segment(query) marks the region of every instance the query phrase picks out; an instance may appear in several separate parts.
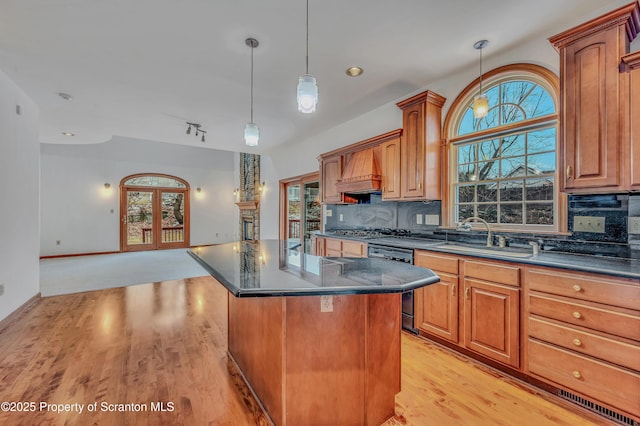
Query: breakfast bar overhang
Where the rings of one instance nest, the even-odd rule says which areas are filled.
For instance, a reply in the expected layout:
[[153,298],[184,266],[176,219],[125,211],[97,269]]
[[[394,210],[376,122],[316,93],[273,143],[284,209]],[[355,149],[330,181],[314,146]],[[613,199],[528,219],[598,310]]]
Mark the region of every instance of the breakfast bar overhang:
[[274,425],[378,425],[394,415],[395,396],[400,390],[401,293],[438,282],[440,278],[430,270],[381,259],[317,257],[289,248],[286,241],[263,240],[239,242],[191,249],[189,253],[221,284],[228,289],[228,352]]

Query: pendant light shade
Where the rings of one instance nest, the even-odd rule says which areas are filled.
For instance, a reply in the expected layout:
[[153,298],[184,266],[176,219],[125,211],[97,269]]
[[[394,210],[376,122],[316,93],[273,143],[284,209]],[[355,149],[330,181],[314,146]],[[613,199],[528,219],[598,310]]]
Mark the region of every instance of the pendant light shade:
[[245,144],[248,146],[257,146],[259,141],[259,130],[258,126],[254,123],[253,118],[253,54],[253,50],[260,44],[257,40],[253,38],[247,38],[244,43],[251,48],[251,113],[251,117],[250,122],[246,124],[244,130],[244,134]]
[[473,108],[474,117],[478,119],[485,117],[488,113],[489,108],[487,95],[482,93],[482,49],[488,44],[488,40],[481,40],[474,43],[474,48],[480,51],[480,75],[479,94],[474,97]]
[[318,100],[318,88],[316,78],[309,74],[309,24],[309,1],[307,0],[306,5],[306,73],[300,76],[297,88],[297,97],[298,111],[305,113],[315,113]]
[[298,111],[305,113],[311,113],[315,112],[318,98],[318,89],[315,77],[309,74],[305,74],[299,77],[299,82],[297,88],[297,95]]
[[244,136],[245,142],[247,146],[257,146],[259,139],[259,128],[255,123],[251,122],[247,123],[244,129]]

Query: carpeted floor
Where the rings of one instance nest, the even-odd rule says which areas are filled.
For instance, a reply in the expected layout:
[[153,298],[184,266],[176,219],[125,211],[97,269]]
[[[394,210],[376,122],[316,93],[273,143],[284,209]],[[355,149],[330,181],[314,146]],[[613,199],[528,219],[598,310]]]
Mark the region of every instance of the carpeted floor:
[[174,249],[172,250],[162,250],[73,257],[40,260],[40,288],[42,296],[48,296],[73,293],[162,281],[203,276],[209,274],[188,254],[186,249]]

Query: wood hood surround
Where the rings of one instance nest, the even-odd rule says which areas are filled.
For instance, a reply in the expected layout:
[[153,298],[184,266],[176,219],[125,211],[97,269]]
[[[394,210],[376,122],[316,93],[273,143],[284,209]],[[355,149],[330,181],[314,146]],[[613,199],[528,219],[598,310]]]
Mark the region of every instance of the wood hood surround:
[[365,193],[379,191],[381,187],[381,176],[380,167],[376,158],[373,148],[367,148],[353,153],[348,160],[342,174],[341,178],[337,180],[336,186],[339,191],[345,193]]

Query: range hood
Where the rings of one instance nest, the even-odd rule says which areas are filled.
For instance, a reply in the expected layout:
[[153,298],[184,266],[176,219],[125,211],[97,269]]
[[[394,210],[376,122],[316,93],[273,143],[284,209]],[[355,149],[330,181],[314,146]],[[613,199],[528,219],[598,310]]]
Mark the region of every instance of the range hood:
[[381,177],[380,168],[375,157],[373,148],[366,149],[354,152],[350,157],[343,171],[341,178],[337,180],[336,185],[337,190],[342,193],[350,193],[354,194],[363,193],[379,192],[381,187]]

